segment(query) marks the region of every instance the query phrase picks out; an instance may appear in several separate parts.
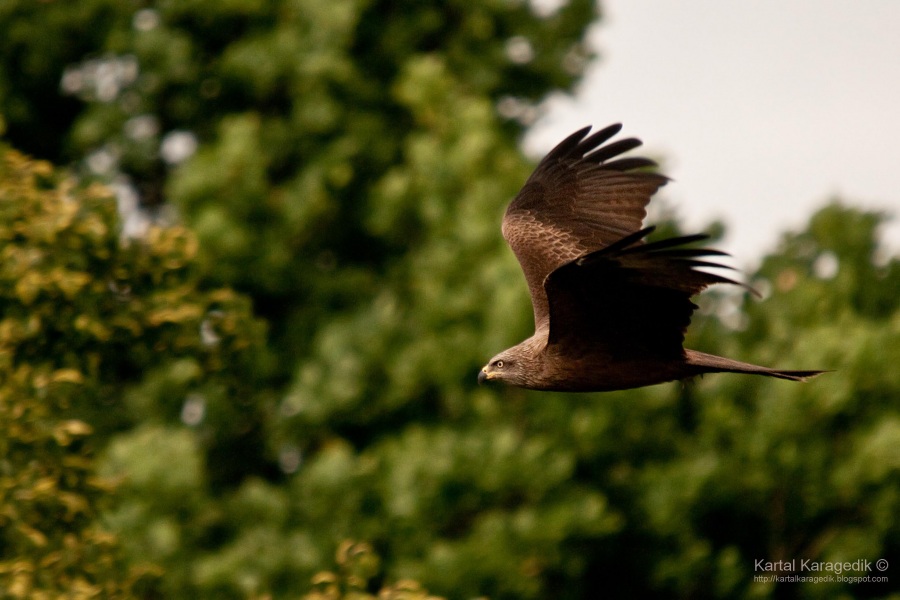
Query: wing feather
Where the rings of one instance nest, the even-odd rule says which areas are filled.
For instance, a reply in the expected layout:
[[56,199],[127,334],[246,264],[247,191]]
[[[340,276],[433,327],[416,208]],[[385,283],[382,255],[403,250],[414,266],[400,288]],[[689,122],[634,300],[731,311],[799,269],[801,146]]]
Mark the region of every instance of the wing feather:
[[502,226],[503,234],[519,261],[525,275],[531,295],[536,329],[548,326],[549,310],[544,281],[555,269],[585,254],[602,248],[639,229],[646,214],[645,208],[653,194],[668,180],[660,174],[633,170],[655,166],[654,161],[642,157],[614,158],[641,145],[640,139],[628,138],[603,145],[621,130],[621,124],[614,124],[589,135],[590,127],[586,127],[568,136],[544,157],[506,211]]
[[611,356],[652,356],[673,358],[681,355],[685,332],[696,305],[691,302],[691,297],[714,283],[742,284],[718,274],[697,270],[697,268],[730,268],[723,264],[694,258],[704,256],[728,256],[722,251],[706,248],[684,248],[680,246],[705,239],[704,235],[683,236],[646,244],[640,242],[654,228],[647,228],[625,237],[600,250],[587,254],[564,265],[549,275],[544,285],[549,302],[549,322],[548,345],[558,344],[570,353],[601,349]]

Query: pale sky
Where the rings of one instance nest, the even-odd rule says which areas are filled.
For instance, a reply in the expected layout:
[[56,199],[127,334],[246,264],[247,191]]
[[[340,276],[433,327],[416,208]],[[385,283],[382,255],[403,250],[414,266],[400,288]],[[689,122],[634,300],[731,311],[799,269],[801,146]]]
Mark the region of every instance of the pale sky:
[[900,0],[753,0],[603,0],[604,18],[590,36],[600,55],[574,98],[556,97],[526,139],[526,150],[538,156],[580,126],[624,122],[623,135],[641,137],[647,152],[664,160],[664,172],[675,180],[661,191],[689,227],[697,228],[716,218],[725,221],[729,234],[720,246],[734,255],[736,265],[749,267],[774,246],[783,230],[802,228],[811,213],[835,195],[861,207],[890,211],[895,217],[881,235],[893,254],[900,250]]

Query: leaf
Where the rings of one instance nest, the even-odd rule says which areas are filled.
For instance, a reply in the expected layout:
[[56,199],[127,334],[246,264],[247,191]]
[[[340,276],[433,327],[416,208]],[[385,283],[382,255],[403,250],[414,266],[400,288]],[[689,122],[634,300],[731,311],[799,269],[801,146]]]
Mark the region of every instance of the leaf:
[[60,369],[53,372],[50,378],[51,383],[60,383],[83,384],[85,381],[84,377],[81,372],[75,369]]

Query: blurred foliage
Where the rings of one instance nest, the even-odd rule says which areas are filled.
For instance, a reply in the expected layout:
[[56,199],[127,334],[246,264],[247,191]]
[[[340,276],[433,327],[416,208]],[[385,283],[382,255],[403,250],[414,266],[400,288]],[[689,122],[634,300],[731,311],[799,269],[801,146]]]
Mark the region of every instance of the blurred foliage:
[[378,572],[380,560],[368,543],[345,540],[339,547],[336,554],[337,572],[330,571],[319,573],[313,578],[314,590],[302,598],[306,600],[444,600],[430,595],[416,582],[407,580],[383,587],[376,596],[366,591],[370,582]]
[[0,315],[0,498],[2,588],[15,597],[42,598],[69,591],[76,597],[121,597],[148,571],[138,559],[131,570],[124,568],[114,536],[104,531],[99,516],[112,483],[96,476],[93,455],[112,435],[141,423],[178,421],[184,389],[205,402],[211,417],[205,425],[206,444],[196,450],[211,452],[251,412],[233,395],[248,391],[240,372],[251,347],[262,341],[260,326],[251,318],[248,301],[225,289],[200,291],[193,262],[198,243],[184,228],[155,229],[142,241],[120,241],[115,201],[101,186],[79,187],[74,179],[57,174],[48,163],[30,160],[13,151],[5,150],[0,168]]
[[[590,55],[583,40],[596,8],[582,0],[543,13],[526,2],[257,1],[43,2],[9,0],[0,9],[0,108],[11,143],[113,184],[127,224],[129,189],[138,195],[146,220],[177,211],[182,226],[151,227],[138,238],[122,237],[111,198],[10,152],[3,175],[3,233],[3,427],[40,436],[3,446],[3,485],[25,485],[3,495],[2,560],[30,574],[65,538],[92,549],[104,528],[104,560],[66,559],[90,586],[107,582],[148,598],[298,598],[424,597],[518,599],[620,597],[683,598],[888,597],[899,584],[761,584],[753,581],[755,559],[867,560],[900,555],[900,344],[900,261],[879,251],[876,230],[884,217],[833,202],[814,215],[807,230],[788,234],[750,279],[763,300],[724,289],[702,296],[688,346],[783,368],[836,369],[805,385],[733,375],[604,395],[570,396],[476,387],[474,374],[487,357],[531,333],[531,311],[522,275],[498,232],[503,208],[530,172],[515,143],[544,96],[573,87]],[[28,483],[11,475],[45,468],[59,482],[45,497],[54,510],[32,511]],[[664,212],[660,234],[679,234],[678,221]],[[325,573],[338,546],[338,568]],[[37,546],[31,528],[50,541]]]
[[[99,503],[109,486],[94,476],[91,453],[85,441],[94,431],[79,410],[96,391],[98,364],[83,352],[114,335],[111,329],[92,321],[92,311],[76,312],[79,301],[96,282],[80,261],[86,258],[110,259],[108,228],[114,215],[110,209],[95,210],[110,199],[92,188],[82,193],[84,205],[74,199],[71,185],[55,188],[52,168],[46,163],[32,162],[11,151],[4,152],[0,166],[0,237],[3,243],[0,264],[0,474],[0,587],[9,598],[51,598],[70,593],[72,598],[126,597],[137,574],[124,566],[113,536],[97,527]],[[68,253],[78,244],[88,250],[76,257]]]

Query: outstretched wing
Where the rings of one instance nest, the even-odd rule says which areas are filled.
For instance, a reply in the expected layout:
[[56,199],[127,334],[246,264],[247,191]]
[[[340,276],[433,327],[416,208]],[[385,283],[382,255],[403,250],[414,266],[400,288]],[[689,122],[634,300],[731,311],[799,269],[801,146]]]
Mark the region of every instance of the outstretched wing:
[[586,350],[601,350],[618,357],[679,357],[682,352],[685,331],[696,307],[689,299],[713,283],[738,283],[718,274],[697,270],[697,267],[730,268],[701,258],[711,256],[726,256],[724,252],[708,248],[686,248],[685,245],[709,237],[704,235],[683,236],[645,244],[641,240],[652,231],[652,227],[631,234],[604,248],[569,262],[549,275],[545,283],[550,315],[548,345],[558,344],[568,353],[576,354]]
[[622,128],[618,123],[588,136],[591,127],[583,128],[562,141],[542,160],[516,197],[507,208],[502,225],[503,234],[523,269],[531,295],[536,329],[547,325],[548,303],[543,284],[546,277],[560,266],[591,251],[599,249],[639,229],[646,214],[645,208],[651,197],[667,180],[663,175],[632,170],[655,165],[650,159],[638,157],[609,160],[641,145],[640,140],[631,137],[602,146]]

